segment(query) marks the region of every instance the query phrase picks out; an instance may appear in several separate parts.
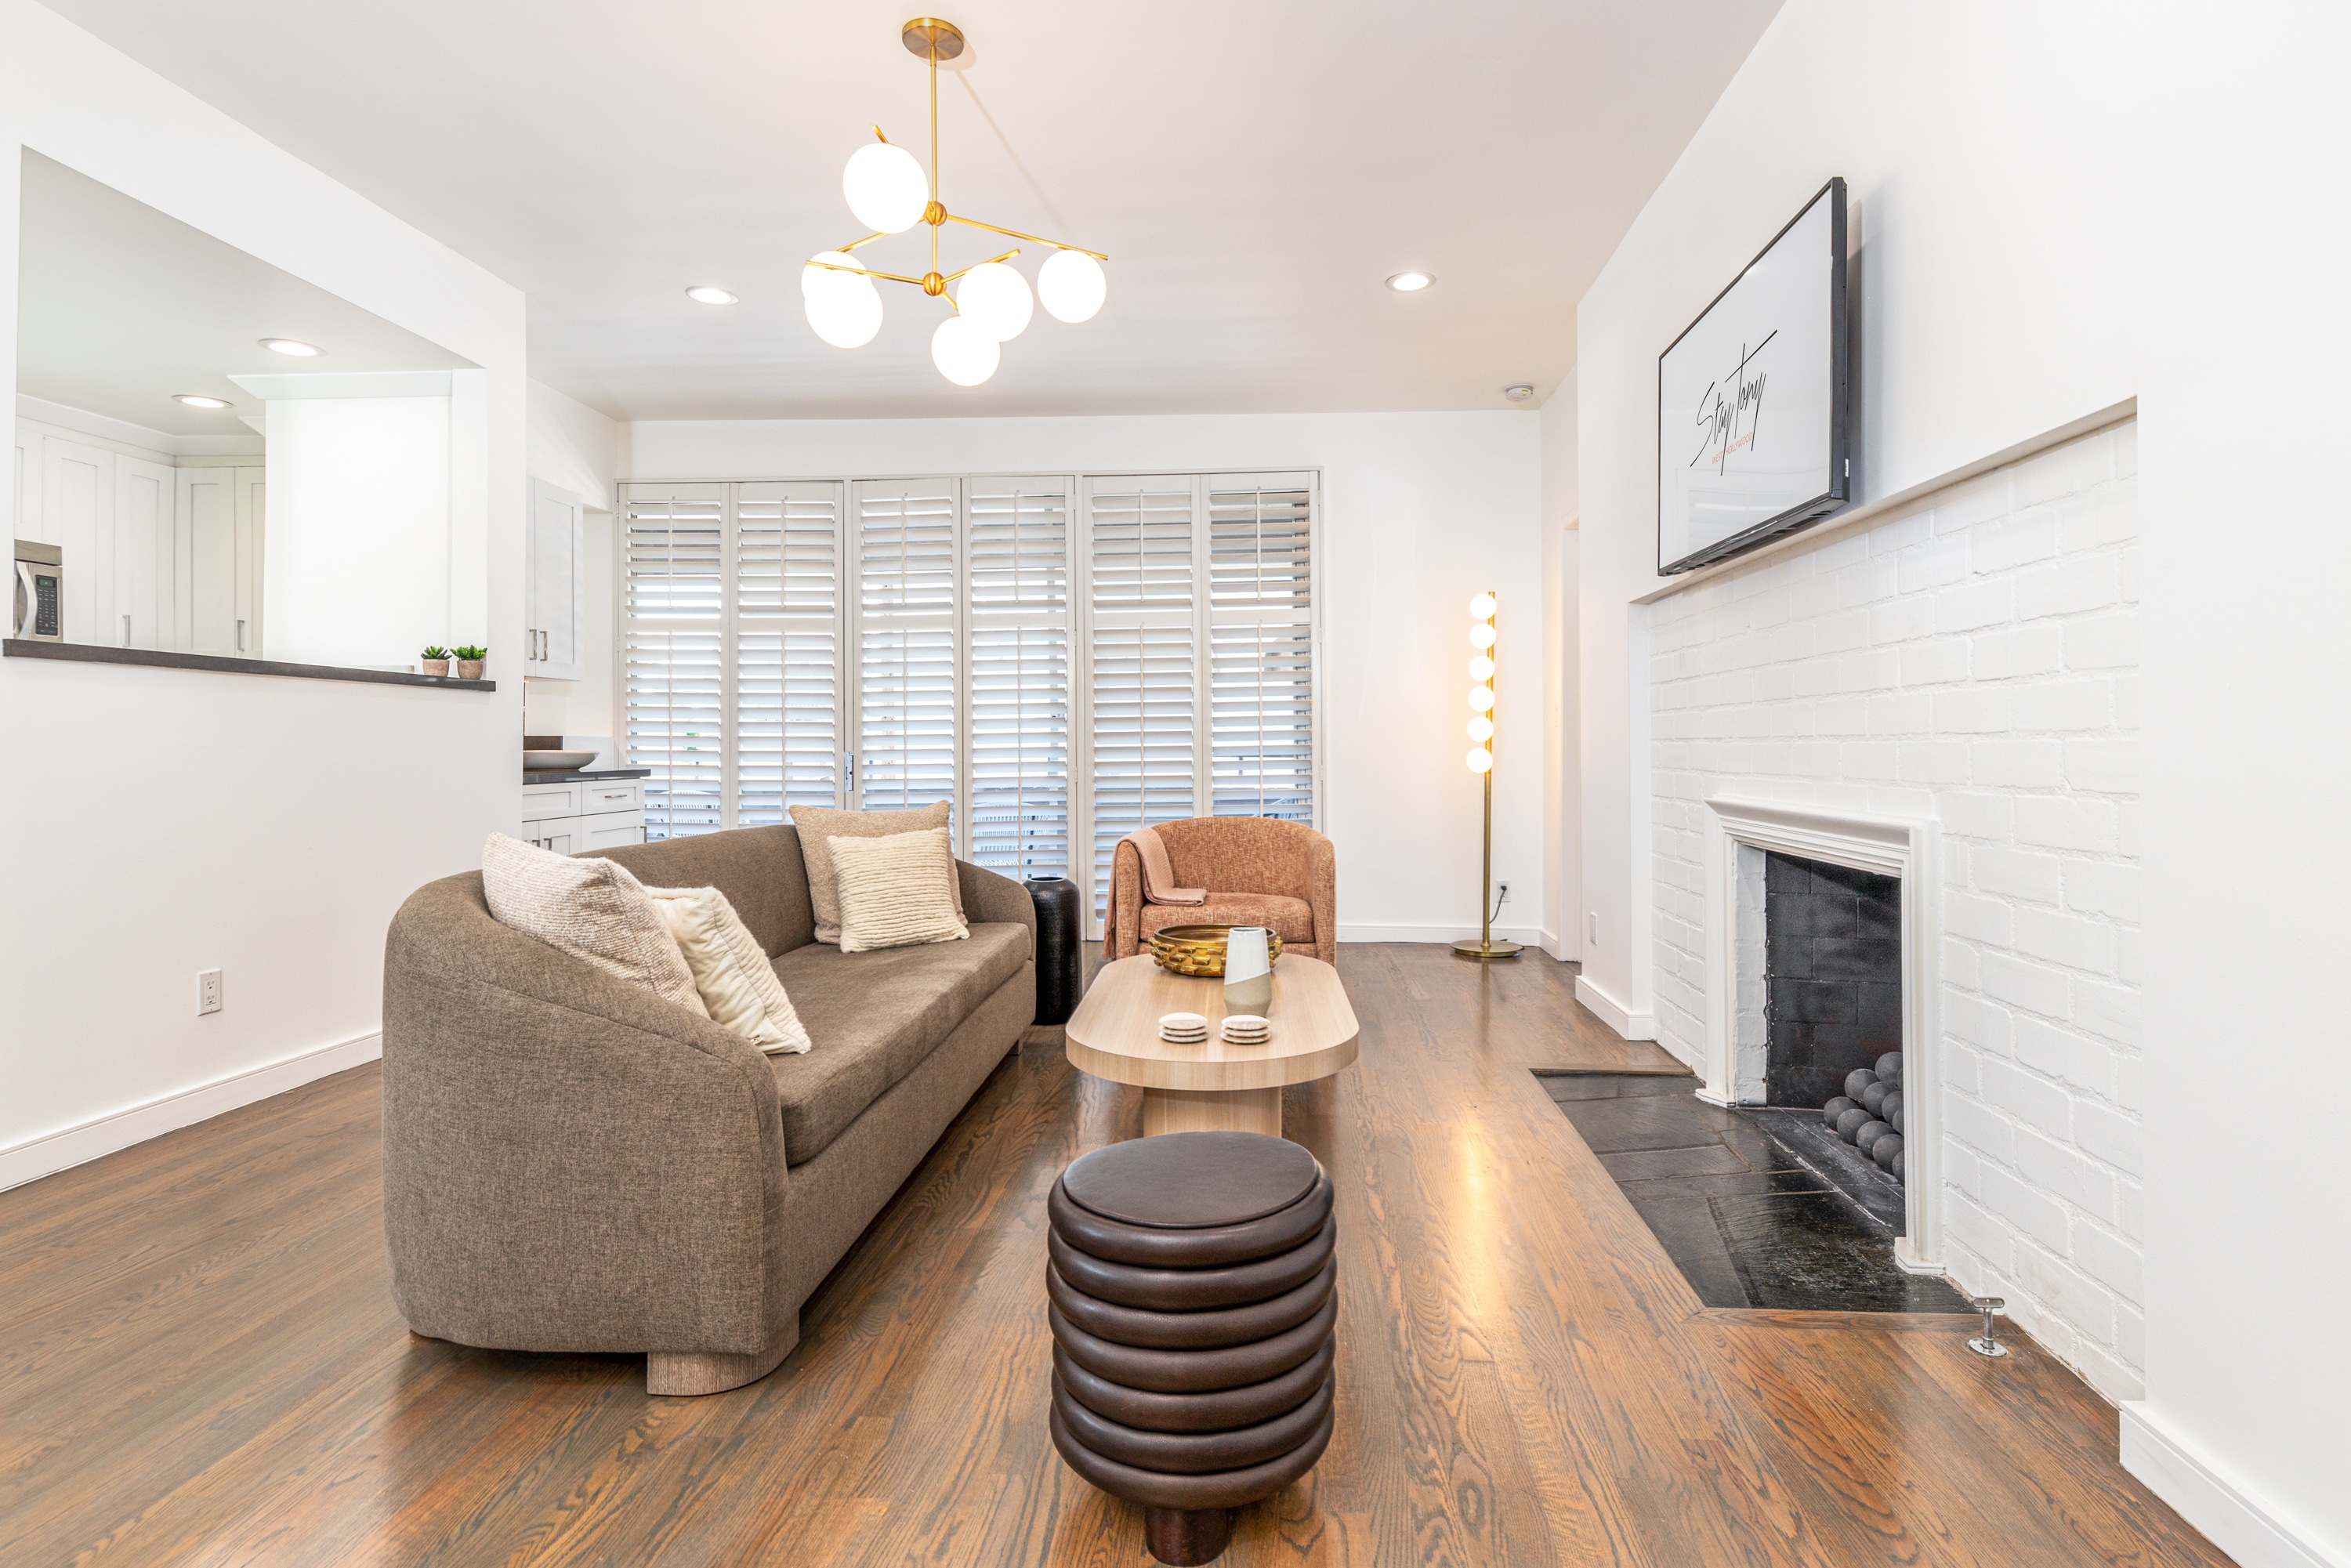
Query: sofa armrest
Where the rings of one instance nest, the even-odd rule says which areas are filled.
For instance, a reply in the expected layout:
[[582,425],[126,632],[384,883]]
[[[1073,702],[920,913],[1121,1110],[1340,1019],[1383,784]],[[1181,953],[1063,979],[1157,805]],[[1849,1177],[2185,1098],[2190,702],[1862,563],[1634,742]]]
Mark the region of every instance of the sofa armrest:
[[786,1153],[772,1067],[747,1040],[492,920],[475,874],[429,885],[396,915],[387,941],[383,1032],[383,1202],[396,1303],[420,1333],[482,1347],[547,1351],[758,1353],[784,1327]]
[[1026,887],[1015,880],[960,860],[956,862],[960,894],[968,923],[1020,924],[1027,929],[1029,958],[1035,959],[1038,950],[1035,904]]

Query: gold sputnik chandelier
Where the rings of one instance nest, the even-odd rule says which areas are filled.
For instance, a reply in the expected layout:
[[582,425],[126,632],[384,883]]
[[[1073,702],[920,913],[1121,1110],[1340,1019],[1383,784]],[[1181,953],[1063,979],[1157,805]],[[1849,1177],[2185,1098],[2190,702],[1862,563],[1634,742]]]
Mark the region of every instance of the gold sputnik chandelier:
[[[1030,321],[1034,302],[1026,277],[1008,264],[1021,253],[1019,247],[953,273],[940,273],[940,228],[953,223],[1052,248],[1037,277],[1035,296],[1059,321],[1086,322],[1101,308],[1107,292],[1102,254],[948,212],[938,197],[938,67],[964,53],[965,37],[952,23],[927,16],[905,23],[901,38],[909,51],[927,60],[930,71],[930,170],[873,127],[876,141],[853,153],[843,173],[843,192],[853,214],[874,233],[810,258],[803,270],[804,300],[809,322],[821,339],[839,348],[858,348],[872,340],[882,324],[883,308],[875,279],[911,285],[949,304],[952,313],[934,332],[931,356],[941,373],[958,385],[978,385],[995,373],[1002,343],[1019,335]],[[920,223],[930,227],[930,267],[920,277],[880,270],[851,253]]]

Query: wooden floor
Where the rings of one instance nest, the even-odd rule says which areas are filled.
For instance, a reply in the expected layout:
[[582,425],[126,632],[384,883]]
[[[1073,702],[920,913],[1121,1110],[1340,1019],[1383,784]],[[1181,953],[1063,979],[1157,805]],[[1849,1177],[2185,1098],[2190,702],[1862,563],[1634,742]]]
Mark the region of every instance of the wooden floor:
[[[1139,1093],[1075,1074],[1048,1035],[1001,1068],[806,1310],[800,1348],[762,1384],[708,1399],[649,1399],[641,1359],[480,1353],[410,1336],[391,1304],[380,1225],[377,1071],[360,1069],[8,1193],[0,1205],[0,1563],[208,1565],[609,1563],[617,1564],[1145,1563],[1140,1517],[1068,1472],[1046,1436],[1045,1192],[1070,1158],[1138,1131]],[[1339,963],[1364,1025],[1362,1062],[1338,1079],[1288,1091],[1286,1128],[1334,1174],[1341,1225],[1340,1425],[1316,1473],[1245,1515],[1228,1563],[1269,1564],[2220,1563],[2226,1561],[2117,1467],[2116,1414],[2030,1343],[1995,1364],[1963,1350],[1969,1320],[1704,1311],[1528,1069],[1661,1065],[1654,1048],[1622,1043],[1571,999],[1572,969],[1541,957],[1481,968],[1434,946],[1346,947]]]

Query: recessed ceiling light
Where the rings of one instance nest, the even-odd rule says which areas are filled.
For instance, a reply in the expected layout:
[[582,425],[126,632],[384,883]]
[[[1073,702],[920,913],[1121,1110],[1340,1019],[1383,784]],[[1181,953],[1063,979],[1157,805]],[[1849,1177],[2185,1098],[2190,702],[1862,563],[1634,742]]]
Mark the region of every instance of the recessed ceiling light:
[[1519,383],[1503,388],[1503,394],[1508,400],[1517,403],[1530,401],[1535,392],[1531,384]]
[[232,405],[225,400],[201,394],[176,394],[176,401],[192,407],[213,410],[227,409]]
[[295,340],[277,338],[267,338],[260,340],[261,346],[278,353],[295,357],[317,357],[322,350],[310,344]]
[[687,298],[698,303],[715,306],[730,306],[739,302],[737,296],[725,288],[706,285],[689,287],[685,291]]
[[1388,277],[1385,281],[1387,288],[1398,292],[1415,292],[1424,290],[1431,287],[1435,280],[1433,274],[1416,269],[1398,273]]

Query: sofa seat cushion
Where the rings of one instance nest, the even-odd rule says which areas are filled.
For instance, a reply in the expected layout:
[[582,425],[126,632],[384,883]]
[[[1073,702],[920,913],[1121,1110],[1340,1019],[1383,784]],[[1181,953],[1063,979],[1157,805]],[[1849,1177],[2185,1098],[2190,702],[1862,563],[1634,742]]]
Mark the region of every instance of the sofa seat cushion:
[[814,1046],[808,1053],[770,1058],[780,1102],[788,1165],[797,1166],[819,1154],[872,1103],[917,1068],[984,1000],[1019,972],[1031,955],[1024,925],[972,924],[969,940],[852,954],[813,942],[777,956],[772,964]]
[[1164,927],[1187,925],[1259,925],[1270,928],[1285,946],[1311,944],[1317,940],[1311,906],[1304,900],[1273,894],[1208,891],[1201,905],[1144,904],[1139,911],[1140,941],[1146,949],[1153,935]]

